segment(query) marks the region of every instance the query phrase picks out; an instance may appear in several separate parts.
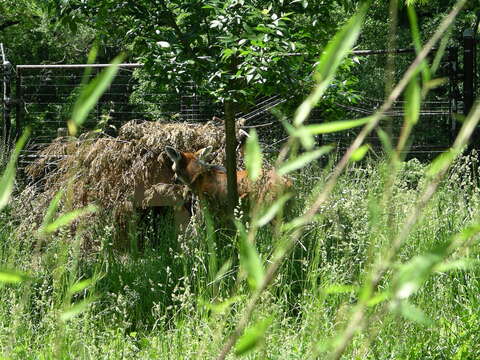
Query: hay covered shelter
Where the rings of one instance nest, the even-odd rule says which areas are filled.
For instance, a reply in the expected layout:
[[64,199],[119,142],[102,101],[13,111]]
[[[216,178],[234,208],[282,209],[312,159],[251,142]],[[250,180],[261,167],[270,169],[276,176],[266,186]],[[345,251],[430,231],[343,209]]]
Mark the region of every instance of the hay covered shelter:
[[172,183],[171,161],[164,152],[165,146],[172,146],[182,151],[196,151],[211,145],[214,150],[211,157],[212,163],[223,165],[225,137],[222,123],[210,122],[204,124],[148,122],[130,121],[121,127],[117,137],[87,133],[78,138],[60,137],[38,152],[36,160],[25,169],[32,181],[17,198],[23,204],[30,204],[21,207],[24,214],[20,214],[28,226],[33,223],[40,224],[46,209],[57,192],[61,190],[67,191],[62,203],[65,210],[80,208],[93,202],[101,208],[100,216],[96,214],[96,219],[111,213],[119,224],[123,222],[137,209],[155,205],[154,197],[166,196],[172,199],[184,197],[185,187]]

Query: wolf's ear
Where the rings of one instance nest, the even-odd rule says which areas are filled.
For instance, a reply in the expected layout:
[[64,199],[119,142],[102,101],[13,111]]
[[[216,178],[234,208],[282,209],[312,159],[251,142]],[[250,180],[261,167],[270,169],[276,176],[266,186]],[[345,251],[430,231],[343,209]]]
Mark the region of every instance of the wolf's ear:
[[202,160],[206,160],[206,157],[212,152],[213,148],[212,146],[208,146],[208,147],[201,149],[200,150],[196,152],[197,159]]
[[165,149],[166,152],[169,157],[173,162],[177,163],[181,159],[181,155],[179,151],[178,152],[175,148],[168,146]]

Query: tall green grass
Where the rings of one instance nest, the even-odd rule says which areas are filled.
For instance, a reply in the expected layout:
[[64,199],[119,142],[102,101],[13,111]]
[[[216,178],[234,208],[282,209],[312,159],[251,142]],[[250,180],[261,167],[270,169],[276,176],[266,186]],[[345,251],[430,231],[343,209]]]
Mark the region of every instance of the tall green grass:
[[[205,225],[199,225],[195,232],[177,242],[171,229],[157,235],[156,246],[148,247],[136,256],[109,248],[112,237],[108,228],[100,235],[105,247],[96,254],[80,257],[70,233],[62,231],[49,241],[48,246],[40,252],[33,251],[28,241],[19,241],[20,236],[27,238],[29,234],[15,234],[14,220],[5,214],[1,221],[1,263],[31,276],[19,284],[4,285],[0,290],[0,348],[5,358],[164,358],[179,359],[215,357],[234,323],[243,317],[242,309],[251,297],[249,285],[235,281],[239,265],[234,265],[219,278],[212,281],[208,263],[212,260]],[[409,216],[425,181],[426,166],[414,160],[404,163],[392,188],[390,213],[379,211],[377,201],[383,190],[388,162],[367,161],[360,165],[350,165],[322,209],[324,216],[307,226],[294,251],[289,254],[272,284],[262,295],[253,315],[253,321],[268,319],[269,325],[262,339],[246,358],[309,358],[329,345],[329,338],[334,338],[349,321],[352,309],[359,300],[359,289],[372,262],[388,242],[388,236],[399,230],[381,225],[393,217],[400,223]],[[477,310],[480,302],[477,263],[479,255],[478,245],[457,249],[458,255],[448,261],[451,267],[437,268],[410,298],[408,308],[401,312],[392,301],[369,306],[367,315],[372,318],[355,335],[345,351],[345,358],[476,358],[479,324]],[[457,161],[426,209],[424,215],[398,254],[398,259],[379,285],[379,290],[394,288],[403,264],[416,257],[432,253],[443,247],[467,225],[478,221],[480,208],[478,160],[475,153]],[[326,181],[327,174],[312,164],[297,179],[295,187],[298,198],[292,213],[300,213],[311,197],[316,179]],[[62,320],[71,279],[96,279],[92,284],[73,296],[72,304],[94,295],[95,301],[74,317]],[[270,227],[258,232],[256,246],[262,258],[269,258],[277,244]],[[236,254],[217,251],[219,264]],[[171,221],[159,217],[159,226],[167,230]],[[469,263],[452,263],[453,259],[468,255]]]
[[[286,194],[267,207],[255,206],[249,214],[236,213],[237,234],[224,234],[208,215],[194,217],[192,226],[177,239],[169,216],[153,217],[130,233],[131,252],[112,248],[114,230],[107,224],[91,230],[85,222],[73,234],[68,225],[95,207],[58,214],[61,193],[52,202],[39,233],[17,230],[15,217],[6,209],[0,217],[0,260],[4,269],[0,274],[0,354],[6,358],[219,358],[343,358],[442,358],[473,359],[479,357],[478,281],[480,192],[477,153],[461,156],[480,117],[479,106],[466,118],[452,148],[428,165],[402,157],[419,116],[421,102],[435,82],[436,59],[431,67],[426,61],[427,55],[448,29],[465,1],[459,1],[423,48],[421,44],[412,7],[409,13],[417,57],[375,115],[362,119],[312,125],[305,121],[358,37],[367,7],[363,6],[327,46],[316,71],[317,86],[298,109],[292,122],[284,124],[291,138],[274,163],[279,174],[293,176],[294,202]],[[336,164],[321,168],[316,160],[331,151],[331,147],[315,148],[314,135],[354,128],[363,127],[356,139]],[[84,89],[69,127],[75,132],[116,71],[111,68]],[[399,143],[393,144],[381,127],[387,111],[402,93],[406,96],[405,120]],[[263,157],[255,135],[247,143],[246,165],[253,182]],[[384,159],[369,159],[369,145],[363,142],[374,129],[382,140]],[[4,206],[12,190],[14,166],[9,164],[0,188]],[[87,231],[95,233],[102,246],[94,251],[81,251]]]

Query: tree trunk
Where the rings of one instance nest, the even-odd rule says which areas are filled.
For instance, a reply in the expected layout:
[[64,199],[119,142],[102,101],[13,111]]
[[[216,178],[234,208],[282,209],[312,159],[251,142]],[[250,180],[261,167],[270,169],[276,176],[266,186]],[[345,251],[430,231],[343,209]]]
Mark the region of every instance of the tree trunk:
[[235,124],[235,103],[230,100],[225,100],[225,123],[226,159],[227,181],[227,195],[228,217],[233,220],[234,216],[234,210],[238,202],[238,198],[236,166],[236,148],[237,144]]

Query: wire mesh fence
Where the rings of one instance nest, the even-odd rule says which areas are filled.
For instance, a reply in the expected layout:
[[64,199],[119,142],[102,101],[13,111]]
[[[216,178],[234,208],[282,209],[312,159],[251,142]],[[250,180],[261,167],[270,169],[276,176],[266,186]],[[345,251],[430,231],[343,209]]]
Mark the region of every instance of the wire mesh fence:
[[[452,121],[453,114],[450,101],[447,100],[443,101],[423,101],[419,114],[420,118],[414,129],[410,144],[407,151],[410,157],[432,157],[443,151],[450,146],[455,131],[452,127]],[[385,131],[390,132],[390,136],[393,144],[395,144],[399,138],[405,116],[405,101],[397,101],[391,109],[386,113],[381,125]],[[383,100],[364,97],[361,101],[361,104],[342,104],[337,102],[336,105],[345,111],[352,118],[364,117],[372,114],[374,110],[381,106]],[[333,142],[343,149],[352,141],[357,134],[359,130],[353,130],[340,134],[324,135],[323,142]],[[365,139],[374,148],[380,147],[380,141],[376,133],[373,133]]]
[[[205,122],[212,118],[216,110],[215,105],[195,93],[195,84],[186,84],[180,95],[155,90],[155,78],[145,82],[139,74],[140,64],[123,64],[119,69],[118,74],[90,113],[83,126],[84,131],[102,132],[114,137],[121,125],[131,120],[144,121],[168,121]],[[20,161],[22,166],[32,161],[39,149],[47,145],[56,137],[66,135],[66,124],[81,90],[81,84],[92,80],[104,66],[93,67],[79,66],[17,66],[17,96],[22,99],[20,113],[16,114],[16,121],[23,127],[29,125],[32,130],[32,136]]]
[[[463,104],[460,94],[458,74],[458,67],[457,48],[448,48],[439,64],[434,79],[441,79],[422,101],[419,120],[414,129],[408,149],[407,157],[432,158],[449,147],[456,133],[456,114],[462,110]],[[415,56],[415,49],[398,49],[396,50],[362,50],[353,52],[358,56],[357,63],[351,70],[351,75],[358,83],[359,90],[354,97],[336,97],[334,105],[345,118],[356,118],[368,116],[381,106],[390,91],[386,85],[388,75],[392,84],[398,83]],[[381,127],[390,134],[394,145],[399,138],[405,116],[405,99],[402,98],[395,102],[381,123]],[[325,135],[322,142],[336,142],[340,148],[345,148],[352,140],[359,130],[354,130],[341,134]],[[380,147],[380,142],[376,133],[372,133],[366,140],[374,149]],[[436,55],[434,51],[429,61],[431,65]],[[389,55],[393,57],[389,65]]]
[[[203,122],[211,120],[214,115],[222,117],[222,107],[214,99],[198,95],[195,84],[189,83],[177,92],[163,91],[156,77],[142,71],[142,64],[123,64],[113,82],[102,96],[84,124],[85,131],[103,132],[108,135],[115,136],[120,126],[128,121]],[[51,143],[54,138],[66,134],[66,124],[74,104],[81,90],[81,84],[93,79],[106,65],[20,65],[16,67],[15,81],[15,110],[12,114],[13,102],[9,100],[8,111],[4,111],[6,100],[2,101],[4,135],[9,132],[4,128],[14,123],[17,132],[28,124],[32,130],[32,136],[21,160],[21,165],[25,165],[34,159],[39,149]],[[462,109],[458,77],[457,49],[450,49],[445,58],[440,64],[437,76],[446,80],[430,92],[422,104],[420,116],[409,151],[409,156],[432,157],[449,146],[454,133],[454,115]],[[308,121],[318,123],[332,120],[332,113],[336,119],[353,119],[370,115],[381,106],[385,97],[385,71],[389,51],[356,51],[361,60],[352,70],[350,75],[357,78],[356,97],[342,96],[341,92],[333,95],[334,102],[322,102],[312,113]],[[265,151],[274,153],[286,141],[287,135],[277,115],[272,114],[272,109],[280,109],[281,114],[291,117],[299,99],[289,94],[258,97],[256,103],[237,115],[245,119],[245,129],[256,128]],[[394,142],[398,138],[404,117],[404,100],[397,101],[387,114],[382,126],[390,132]],[[317,139],[319,143],[333,143],[342,152],[358,133],[358,128],[338,134],[327,134]],[[392,82],[398,80],[415,55],[413,49],[403,49],[395,54]],[[3,99],[10,98],[5,94],[7,82],[11,86],[13,74],[8,75],[7,67],[2,66],[2,76],[6,73],[2,86]],[[375,149],[380,143],[375,133],[366,139]],[[10,122],[8,116],[13,116],[16,121]]]
[[[90,114],[84,125],[85,130],[93,130],[115,136],[120,126],[128,121],[203,122],[211,120],[213,115],[222,116],[222,108],[212,100],[202,96],[197,96],[194,84],[187,84],[180,94],[156,91],[154,78],[145,82],[135,67],[122,67],[117,76]],[[56,137],[66,134],[66,123],[79,93],[84,70],[80,68],[21,68],[21,78],[18,90],[22,99],[22,115],[17,114],[17,118],[23,126],[29,125],[32,129],[32,137],[21,161],[22,166],[34,160],[39,148],[47,145]],[[449,146],[452,111],[450,100],[438,98],[423,103],[420,122],[417,126],[415,139],[410,150],[412,156],[438,152]],[[292,100],[280,95],[258,98],[256,104],[237,116],[244,118],[246,130],[255,126],[266,151],[275,152],[288,139],[281,123],[271,111]],[[357,103],[343,102],[339,96],[334,105],[337,112],[343,113],[343,117],[352,119],[370,115],[381,105],[382,100],[368,97],[364,94],[359,94]],[[337,134],[328,134],[319,139],[319,143],[334,143],[340,151],[345,149],[357,133],[357,129]],[[387,114],[394,141],[399,134],[404,114],[403,101],[399,101]],[[309,120],[312,124],[330,120],[320,106],[312,112]],[[373,135],[366,140],[375,147],[380,141]],[[100,71],[96,67],[87,78],[92,78]]]

